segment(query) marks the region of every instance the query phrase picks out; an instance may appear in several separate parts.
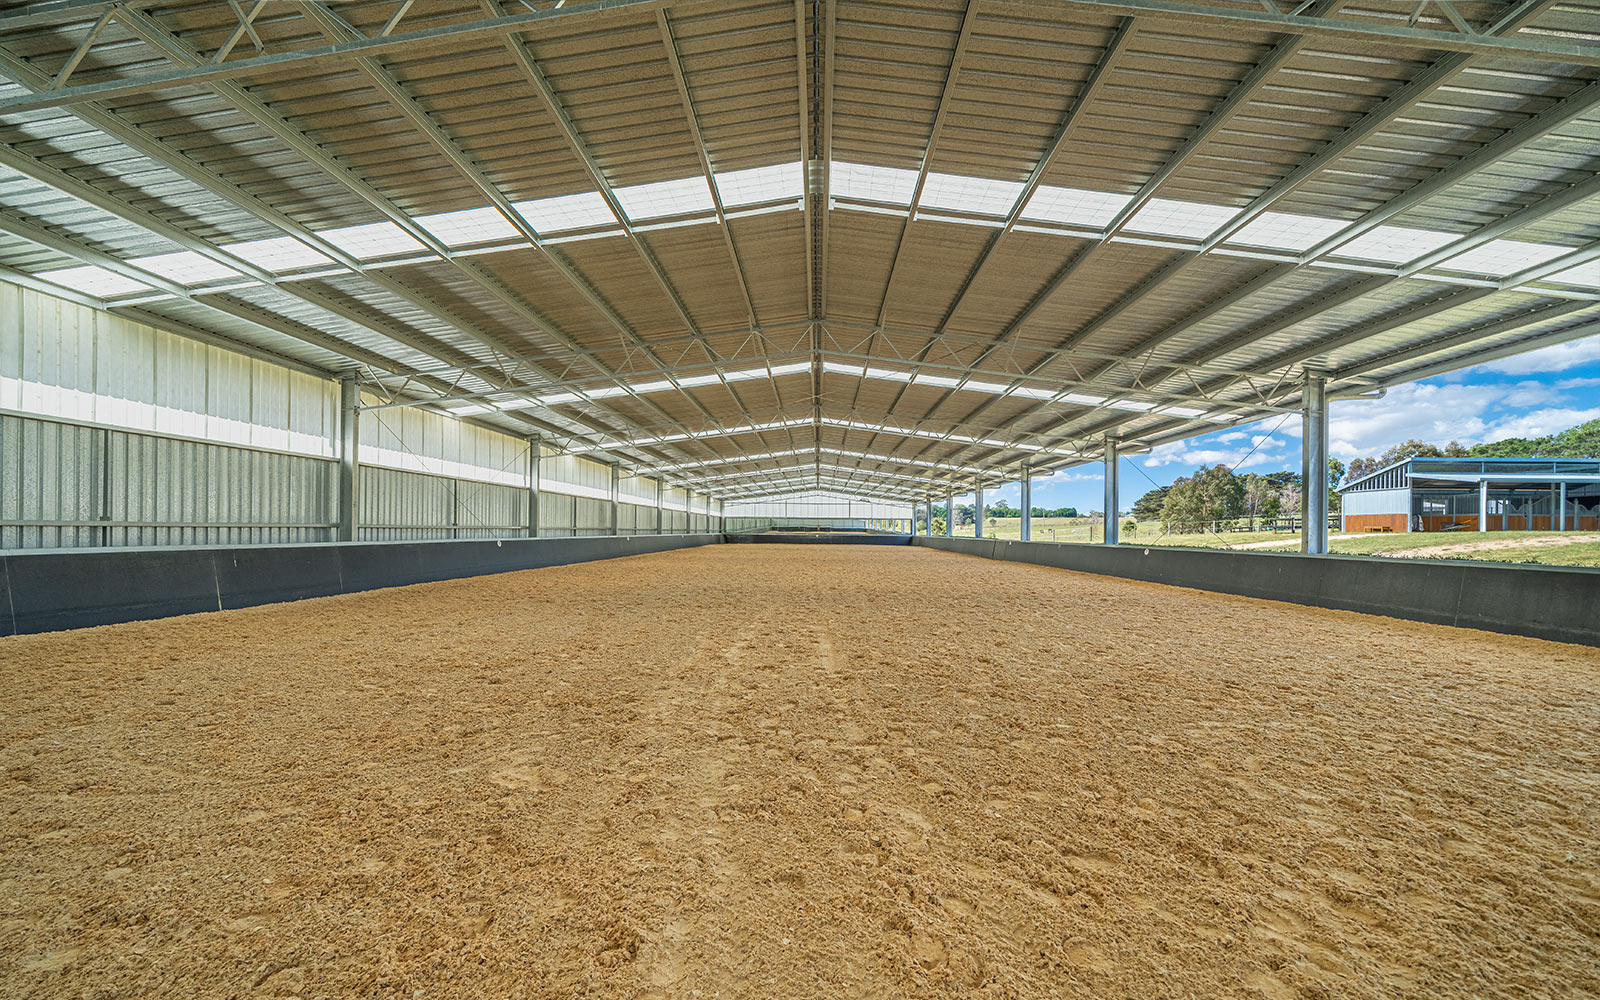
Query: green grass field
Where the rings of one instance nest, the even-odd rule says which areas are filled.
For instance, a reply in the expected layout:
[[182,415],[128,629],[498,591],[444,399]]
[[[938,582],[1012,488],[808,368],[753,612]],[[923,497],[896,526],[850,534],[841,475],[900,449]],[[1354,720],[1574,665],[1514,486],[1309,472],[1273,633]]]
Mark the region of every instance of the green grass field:
[[[1499,532],[1379,533],[1332,539],[1330,549],[1337,554],[1394,557],[1394,553],[1413,553],[1400,558],[1437,558],[1569,566],[1600,566],[1600,536],[1593,532],[1559,535],[1549,532]],[[1265,552],[1297,552],[1298,533],[1243,532],[1163,534],[1158,523],[1142,523],[1133,532],[1123,531],[1120,541],[1126,545],[1193,546],[1230,549],[1260,543],[1283,543],[1254,549]],[[1033,540],[1097,544],[1102,540],[1102,524],[1086,518],[1038,518],[1033,520]],[[1020,539],[1020,519],[997,519],[994,525],[985,524],[984,537]],[[957,528],[957,536],[974,537],[972,525]]]

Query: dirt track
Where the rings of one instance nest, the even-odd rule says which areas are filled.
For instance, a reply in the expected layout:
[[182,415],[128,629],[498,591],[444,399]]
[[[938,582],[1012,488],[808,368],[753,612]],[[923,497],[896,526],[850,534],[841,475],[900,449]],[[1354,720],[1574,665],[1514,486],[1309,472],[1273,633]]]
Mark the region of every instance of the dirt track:
[[71,997],[1321,997],[1571,997],[1600,995],[1600,650],[1229,598],[912,549],[721,545],[675,553],[0,643],[0,996]]

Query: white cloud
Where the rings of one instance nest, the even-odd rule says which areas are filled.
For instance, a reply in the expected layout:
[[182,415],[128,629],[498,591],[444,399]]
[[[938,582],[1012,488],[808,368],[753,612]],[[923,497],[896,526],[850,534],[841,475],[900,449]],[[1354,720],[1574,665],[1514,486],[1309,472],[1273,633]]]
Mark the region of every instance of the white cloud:
[[[1410,438],[1441,445],[1454,441],[1469,445],[1515,437],[1539,437],[1600,417],[1600,378],[1583,373],[1564,380],[1548,382],[1531,379],[1467,382],[1444,378],[1394,387],[1381,399],[1333,400],[1330,409],[1330,455],[1343,459],[1376,456]],[[1168,475],[1188,474],[1201,465],[1224,464],[1238,471],[1299,470],[1301,420],[1292,414],[1267,418],[1250,425],[1160,446],[1141,459],[1143,468],[1169,467]]]
[[1583,339],[1557,345],[1477,366],[1470,371],[1516,376],[1563,371],[1582,365],[1600,361],[1600,336],[1592,336]]
[[1074,470],[1059,470],[1042,479],[1054,483],[1084,482],[1091,481],[1099,482],[1104,480],[1104,472],[1090,472]]
[[1334,401],[1330,412],[1331,452],[1342,457],[1374,456],[1405,440],[1416,439],[1440,445],[1455,440],[1468,445],[1514,437],[1534,437],[1556,432],[1600,416],[1600,406],[1573,406],[1571,397],[1557,386],[1521,382],[1470,385],[1416,383],[1392,388],[1384,399],[1372,401]]
[[1586,409],[1551,408],[1530,412],[1496,422],[1484,440],[1493,441],[1514,437],[1535,438],[1555,433],[1600,417],[1600,406]]
[[[1251,433],[1261,423],[1220,434],[1160,446],[1152,450],[1143,463],[1148,468],[1174,464],[1193,467],[1222,463],[1235,471],[1266,466],[1279,466],[1285,461],[1284,455],[1273,455],[1271,450],[1285,444],[1275,435],[1289,422],[1280,417],[1269,433]],[[1216,448],[1215,444],[1231,444],[1230,448]]]
[[1417,383],[1393,387],[1382,400],[1334,401],[1330,407],[1330,450],[1334,455],[1354,457],[1380,454],[1395,444],[1411,439],[1442,443],[1453,440],[1471,444],[1481,440],[1490,426],[1484,415],[1505,397],[1505,387],[1493,385],[1431,384]]

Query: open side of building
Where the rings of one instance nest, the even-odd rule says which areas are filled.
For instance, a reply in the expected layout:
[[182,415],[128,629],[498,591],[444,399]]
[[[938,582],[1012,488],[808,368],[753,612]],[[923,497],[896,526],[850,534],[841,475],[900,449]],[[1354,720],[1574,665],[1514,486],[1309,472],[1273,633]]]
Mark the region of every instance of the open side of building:
[[1344,531],[1434,532],[1460,530],[1492,531],[1515,530],[1566,532],[1600,531],[1600,460],[1543,459],[1414,458],[1401,461],[1341,487],[1341,518]]

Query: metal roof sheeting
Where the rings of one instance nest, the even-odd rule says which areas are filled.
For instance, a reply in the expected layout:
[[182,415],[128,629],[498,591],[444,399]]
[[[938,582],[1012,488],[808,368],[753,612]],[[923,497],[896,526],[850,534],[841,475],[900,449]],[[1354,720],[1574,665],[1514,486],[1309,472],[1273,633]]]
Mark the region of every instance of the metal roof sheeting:
[[605,0],[552,7],[494,2],[291,4],[62,0],[0,9],[0,277],[45,288],[162,326],[434,399],[464,398],[481,421],[645,468],[709,463],[708,493],[829,485],[906,498],[1010,478],[1021,460],[1044,472],[1094,459],[1107,433],[1134,449],[1295,408],[1304,369],[1330,371],[1335,392],[1369,389],[1600,331],[1600,5],[1592,0],[1456,3],[1450,13],[1403,0],[1327,0],[1297,7],[1204,0],[797,0]]

